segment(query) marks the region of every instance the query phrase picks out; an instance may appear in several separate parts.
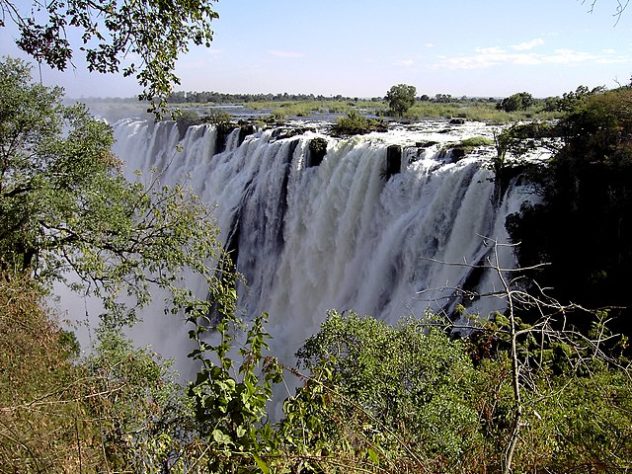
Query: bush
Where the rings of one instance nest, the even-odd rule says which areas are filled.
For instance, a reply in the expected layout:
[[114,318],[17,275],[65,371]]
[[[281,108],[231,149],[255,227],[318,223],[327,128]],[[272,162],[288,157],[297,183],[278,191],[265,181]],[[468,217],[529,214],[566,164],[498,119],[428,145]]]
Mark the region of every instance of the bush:
[[[318,422],[318,431],[309,434],[312,448],[325,447],[344,452],[347,445],[360,458],[372,448],[394,459],[406,457],[406,449],[412,449],[420,459],[455,459],[468,453],[483,441],[478,427],[473,388],[474,367],[461,340],[452,340],[440,330],[428,330],[421,321],[404,321],[394,327],[369,317],[362,317],[352,313],[344,316],[332,311],[318,334],[309,338],[297,355],[302,364],[329,387],[328,392],[320,393],[318,387],[309,381],[298,393],[297,397],[286,402],[284,425],[285,435],[293,438],[299,434],[302,423]],[[302,420],[296,418],[307,409],[310,416]]]
[[[486,324],[469,340],[451,337],[439,327],[450,327],[450,322],[426,314],[426,320],[408,320],[392,326],[369,317],[331,312],[318,334],[308,339],[297,355],[312,375],[285,405],[286,417],[281,424],[281,435],[288,441],[284,449],[294,454],[331,453],[348,465],[378,465],[388,471],[399,472],[406,465],[410,472],[454,473],[461,472],[499,472],[512,430],[515,408],[509,338],[506,334],[508,319],[501,315]],[[613,472],[629,463],[632,448],[632,382],[625,370],[626,360],[613,356],[611,366],[602,358],[587,359],[586,354],[594,353],[580,335],[568,348],[558,342],[543,342],[526,332],[518,338],[520,359],[532,367],[523,367],[522,400],[525,410],[513,472],[569,472],[579,469],[595,469],[599,472]],[[530,328],[518,320],[517,324],[523,330]]]
[[369,133],[375,131],[384,131],[388,128],[383,122],[373,119],[368,119],[356,111],[354,109],[344,117],[340,117],[332,128],[332,134],[339,136],[363,134]]
[[499,103],[498,102],[497,108],[503,110],[507,112],[512,112],[521,110],[525,110],[535,104],[535,102],[531,94],[524,92],[514,94],[504,99]]
[[213,109],[206,115],[201,119],[202,122],[211,124],[216,126],[221,124],[230,123],[232,120],[232,116],[228,113],[222,110]]
[[464,147],[472,147],[472,148],[484,146],[489,146],[494,144],[494,141],[487,137],[478,136],[474,137],[468,138],[461,141],[460,145]]
[[190,418],[180,389],[171,379],[164,366],[149,352],[135,349],[116,331],[107,331],[99,334],[99,343],[93,355],[86,360],[78,359],[78,346],[72,334],[61,330],[44,306],[42,292],[28,276],[15,276],[10,280],[0,280],[0,415],[0,461],[7,472],[95,472],[106,466],[113,470],[141,472],[158,472],[173,450],[184,451],[191,448],[183,438],[185,431],[191,429]]

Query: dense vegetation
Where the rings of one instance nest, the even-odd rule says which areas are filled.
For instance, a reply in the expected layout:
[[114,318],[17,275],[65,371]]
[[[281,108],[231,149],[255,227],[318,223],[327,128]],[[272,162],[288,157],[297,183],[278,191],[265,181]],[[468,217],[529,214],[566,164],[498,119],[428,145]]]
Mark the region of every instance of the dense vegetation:
[[576,106],[554,127],[541,127],[531,130],[530,136],[560,136],[564,141],[547,168],[537,168],[531,177],[539,183],[544,202],[540,205],[525,208],[521,215],[514,215],[507,224],[516,241],[522,241],[519,252],[523,265],[530,265],[536,262],[550,262],[551,266],[543,267],[537,277],[541,285],[554,287],[558,298],[592,307],[613,307],[611,313],[623,316],[615,323],[629,335],[632,320],[628,309],[632,304],[627,284],[632,278],[632,187],[632,88],[623,88],[612,91],[589,94],[577,100]]
[[[307,340],[299,352],[300,368],[283,367],[266,352],[265,314],[250,323],[239,319],[235,306],[234,276],[225,258],[222,274],[209,270],[223,256],[207,211],[182,189],[162,187],[156,178],[147,187],[125,181],[111,152],[111,128],[91,118],[83,108],[62,106],[60,91],[32,83],[26,65],[6,59],[0,65],[0,157],[3,166],[0,181],[0,407],[0,466],[8,472],[151,472],[174,473],[209,472],[393,472],[623,472],[632,468],[632,390],[626,339],[609,333],[606,312],[595,312],[582,332],[562,323],[573,307],[562,305],[541,292],[536,299],[496,266],[508,308],[507,314],[469,315],[459,306],[459,321],[429,314],[391,326],[369,317],[331,312],[319,333]],[[627,262],[629,178],[632,92],[625,90],[585,95],[553,131],[547,125],[515,128],[496,145],[519,146],[528,136],[563,134],[564,144],[552,163],[551,181],[542,181],[552,210],[533,209],[511,225],[526,238],[522,258],[549,256],[558,266],[560,247],[587,217],[607,234],[586,232],[575,240],[585,246],[611,239],[598,260],[577,264],[571,277],[587,292],[595,288],[594,272],[625,279]],[[122,335],[122,327],[134,321],[136,306],[147,303],[155,285],[167,290],[166,310],[185,317],[197,348],[190,354],[200,370],[186,388],[174,382],[166,363],[148,351],[135,349]],[[77,290],[102,297],[105,307],[93,354],[81,358],[73,335],[62,330],[44,300],[53,283],[72,273],[80,276]],[[274,387],[290,374],[300,380],[296,392],[284,402],[281,419],[271,422],[267,414]],[[558,233],[542,251],[528,233],[540,211]],[[178,284],[182,270],[199,272],[209,290],[200,299]],[[487,139],[463,140],[462,147],[490,146]],[[228,120],[224,114],[206,118],[220,125]],[[126,306],[118,296],[128,293],[136,297]],[[556,265],[552,279],[566,276]],[[314,154],[327,144],[320,141],[313,144]],[[183,128],[195,117],[180,116]],[[466,326],[469,338],[454,332]],[[357,114],[346,118],[354,122],[365,118]],[[553,224],[564,212],[569,220]]]

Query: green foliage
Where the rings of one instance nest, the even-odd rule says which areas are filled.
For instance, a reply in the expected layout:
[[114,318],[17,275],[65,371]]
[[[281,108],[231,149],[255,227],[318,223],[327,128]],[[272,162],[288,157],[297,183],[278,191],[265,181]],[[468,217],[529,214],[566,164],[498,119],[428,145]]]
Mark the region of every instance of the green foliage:
[[[210,472],[232,472],[239,466],[243,467],[266,464],[259,456],[270,452],[276,441],[276,436],[266,422],[267,414],[266,407],[271,398],[273,384],[281,382],[282,370],[276,359],[263,354],[268,348],[266,339],[268,335],[262,327],[268,316],[262,315],[254,320],[246,333],[244,345],[236,354],[235,338],[243,328],[243,324],[234,318],[236,294],[234,288],[220,291],[224,298],[215,298],[216,304],[211,312],[208,305],[202,304],[189,310],[189,320],[196,326],[189,334],[198,346],[189,356],[201,366],[195,381],[190,384],[188,392],[193,404],[198,431],[212,456],[206,461]],[[242,361],[234,374],[234,368],[237,357]]]
[[632,131],[632,92],[626,88],[616,90],[591,96],[580,102],[576,108],[560,121],[559,129],[566,142],[566,146],[558,160],[571,160],[574,166],[602,165],[609,168],[622,169],[629,167],[632,163],[632,146],[630,138]]
[[217,232],[206,209],[180,187],[160,187],[156,181],[147,189],[140,183],[130,184],[121,174],[119,161],[111,155],[112,133],[109,125],[93,119],[82,106],[65,107],[61,102],[61,91],[32,83],[28,67],[19,61],[8,59],[0,63],[0,158],[3,164],[0,174],[0,271],[5,272],[32,271],[45,285],[72,272],[80,277],[82,289],[103,298],[110,318],[133,318],[133,307],[126,308],[116,300],[121,293],[132,294],[140,305],[148,302],[152,283],[173,290],[176,296],[172,302],[184,304],[188,292],[177,287],[183,269],[188,268],[204,276],[210,285],[214,285],[214,277],[207,269],[206,262],[221,253],[216,238]]
[[524,92],[520,92],[512,95],[502,100],[497,106],[498,108],[503,110],[507,112],[512,112],[521,110],[525,110],[532,106],[535,102],[531,94]]
[[[498,472],[511,434],[514,409],[511,369],[509,319],[499,314],[467,340],[453,339],[441,328],[450,327],[449,321],[427,315],[428,319],[404,321],[393,327],[369,317],[331,312],[318,334],[309,339],[297,355],[311,373],[295,396],[285,402],[281,431],[286,449],[296,457],[293,467],[323,472],[336,472],[329,459],[332,455],[350,471],[357,465],[370,471],[405,472]],[[582,335],[570,335],[566,343],[559,340],[560,332],[548,342],[538,337],[538,329],[517,320],[520,360],[529,361],[522,372],[523,427],[520,432],[521,442],[514,461],[514,472],[568,472],[588,466],[598,472],[611,472],[630,463],[632,384],[623,367],[627,362],[618,356],[607,359],[595,356],[595,350]],[[610,337],[608,331],[599,323],[604,338]]]
[[[551,262],[538,279],[541,284],[555,287],[557,297],[562,300],[571,300],[589,307],[617,306],[630,307],[632,303],[625,283],[632,278],[632,220],[632,191],[630,187],[632,174],[632,90],[626,88],[589,95],[580,101],[575,109],[560,120],[555,132],[563,137],[564,144],[547,169],[543,169],[538,178],[542,188],[545,205],[525,208],[521,214],[512,216],[507,222],[513,240],[523,242],[517,251],[524,266],[543,261]],[[627,314],[616,321],[617,327],[630,334],[629,310],[615,309],[614,314]]]
[[[44,5],[37,2],[16,2],[5,0],[0,3],[1,17],[10,19],[20,28],[20,36],[17,41],[18,46],[39,61],[43,61],[53,68],[65,70],[71,62],[76,49],[67,39],[67,27],[71,26],[81,32],[83,45],[80,49],[85,56],[89,71],[104,73],[116,73],[121,69],[124,76],[134,75],[144,89],[138,98],[152,101],[150,110],[159,113],[163,111],[174,84],[179,84],[179,79],[174,73],[176,58],[189,50],[190,44],[210,46],[212,35],[210,23],[219,16],[212,8],[212,0],[183,0],[167,3],[106,0],[95,2],[72,0],[50,2]],[[137,63],[122,63],[125,56],[131,54],[140,58]],[[33,15],[33,10],[37,11],[39,15]]]
[[173,381],[164,364],[148,351],[135,349],[118,331],[106,330],[98,334],[98,344],[93,354],[86,360],[76,359],[76,344],[54,321],[43,305],[43,296],[36,283],[26,276],[0,281],[0,362],[3,369],[0,378],[0,461],[7,472],[46,472],[55,473],[78,472],[94,472],[106,468],[112,471],[159,472],[173,453],[196,453],[187,433],[191,426],[191,412],[180,388]]
[[193,414],[188,400],[168,369],[169,365],[147,350],[134,348],[129,340],[122,335],[119,329],[103,328],[98,334],[98,343],[94,353],[81,364],[88,370],[88,376],[93,378],[92,392],[107,394],[94,402],[88,395],[84,402],[94,425],[98,419],[101,432],[100,444],[111,470],[132,470],[136,472],[157,472],[167,464],[174,453],[194,450],[189,434],[193,427]]
[[324,155],[327,149],[327,144],[328,146],[327,140],[321,137],[313,138],[309,143],[309,151],[317,155]]
[[345,136],[369,133],[375,131],[382,131],[386,129],[386,126],[380,121],[373,119],[368,119],[356,111],[354,109],[348,113],[346,117],[340,117],[332,128],[332,134],[339,136]]
[[218,126],[228,123],[232,122],[232,117],[229,113],[219,110],[212,110],[200,120],[204,121],[203,122]]
[[544,100],[544,110],[549,111],[571,112],[580,105],[581,102],[592,95],[604,93],[606,88],[602,86],[591,89],[585,86],[578,86],[576,90],[563,94],[562,97],[550,97]]
[[[509,353],[509,319],[499,314],[467,340],[448,336],[449,321],[428,315],[425,320],[408,320],[392,326],[369,317],[332,312],[318,334],[310,338],[298,354],[312,375],[301,376],[305,383],[284,404],[284,419],[276,426],[267,421],[265,408],[270,399],[272,384],[280,381],[280,366],[266,354],[265,315],[250,324],[241,350],[235,337],[245,326],[228,316],[234,311],[235,295],[224,288],[212,318],[209,303],[201,302],[189,309],[189,320],[197,323],[191,335],[200,346],[192,355],[202,366],[196,381],[189,386],[188,397],[172,382],[163,365],[146,351],[133,349],[118,331],[106,329],[99,333],[96,353],[85,361],[74,360],[72,345],[40,309],[37,291],[26,279],[0,284],[0,355],[4,369],[0,382],[0,461],[13,472],[69,472],[107,468],[113,471],[156,472],[166,469],[173,473],[198,472],[424,472],[433,473],[498,472],[510,432],[514,404]],[[522,372],[524,412],[520,446],[514,461],[514,472],[616,472],[629,466],[632,449],[632,381],[623,368],[628,361],[612,351],[606,359],[579,335],[563,343],[550,333],[542,340],[535,328],[518,321],[520,357],[531,366]],[[613,343],[603,321],[595,322],[594,333]]]
[[306,160],[306,166],[318,166],[322,161],[327,152],[328,143],[326,139],[322,137],[317,137],[309,140],[308,150],[308,154]]
[[416,87],[404,84],[399,84],[391,87],[387,93],[385,98],[391,112],[401,118],[415,103]]
[[[461,445],[461,437],[467,432],[469,441],[475,442],[476,414],[465,401],[473,395],[467,391],[474,369],[460,341],[450,341],[445,333],[438,330],[428,330],[423,320],[410,320],[393,327],[374,319],[350,314],[344,317],[332,311],[317,335],[309,338],[297,355],[306,368],[329,371],[340,395],[360,405],[378,429],[395,431],[404,426],[410,448],[429,456],[433,453],[441,453],[446,456],[458,456],[466,446]],[[328,414],[345,420],[343,413]],[[391,354],[387,359],[383,354]]]
[[462,140],[460,144],[465,147],[474,147],[489,146],[494,144],[493,140],[487,137],[477,136]]

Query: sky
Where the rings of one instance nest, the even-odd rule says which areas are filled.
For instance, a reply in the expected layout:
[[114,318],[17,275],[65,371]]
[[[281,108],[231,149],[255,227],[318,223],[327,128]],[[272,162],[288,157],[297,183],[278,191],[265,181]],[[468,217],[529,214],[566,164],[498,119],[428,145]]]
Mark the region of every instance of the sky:
[[[215,4],[220,17],[213,22],[214,38],[211,48],[195,47],[178,60],[176,71],[182,82],[175,90],[233,93],[307,93],[356,97],[382,97],[393,84],[403,83],[415,85],[418,95],[444,93],[459,96],[503,97],[524,90],[538,97],[562,94],[581,85],[614,87],[628,83],[632,74],[632,6],[616,21],[617,0],[598,0],[591,13],[589,3],[578,0],[380,0],[221,0]],[[76,98],[120,96],[125,98],[141,91],[133,78],[87,73],[81,60],[75,59],[76,68],[62,74],[43,67],[42,74],[45,84],[63,85],[68,96]],[[0,27],[0,54],[27,57],[14,46],[15,29]]]

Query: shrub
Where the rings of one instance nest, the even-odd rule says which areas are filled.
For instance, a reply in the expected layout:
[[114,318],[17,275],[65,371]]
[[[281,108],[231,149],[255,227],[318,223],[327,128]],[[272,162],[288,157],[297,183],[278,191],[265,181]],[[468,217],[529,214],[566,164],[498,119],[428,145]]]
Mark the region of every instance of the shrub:
[[499,103],[498,102],[497,108],[503,110],[507,112],[512,112],[521,110],[525,110],[535,104],[535,102],[531,94],[524,92],[514,94],[504,99]]
[[222,110],[212,109],[209,113],[202,118],[202,121],[214,125],[218,125],[232,122],[232,116],[228,113]]
[[0,415],[0,461],[7,472],[95,472],[107,466],[112,470],[131,470],[135,472],[158,472],[173,450],[184,452],[190,448],[182,436],[191,427],[189,415],[180,390],[167,373],[165,367],[150,352],[135,349],[116,331],[101,332],[95,353],[86,360],[78,359],[78,346],[72,334],[62,331],[43,304],[43,294],[29,276],[15,276],[10,280],[0,279]]
[[356,111],[353,110],[344,117],[340,117],[332,128],[332,133],[338,136],[364,134],[376,131],[385,131],[387,128],[383,122],[373,119],[368,119]]
[[317,137],[310,140],[308,147],[307,161],[306,166],[308,167],[315,166],[319,166],[327,152],[327,148],[328,144],[326,139],[322,137]]
[[[428,330],[421,321],[404,321],[393,327],[381,321],[351,313],[344,316],[332,310],[318,334],[309,338],[297,355],[303,366],[329,385],[329,392],[321,393],[318,387],[311,382],[298,392],[297,397],[286,402],[285,436],[297,436],[303,423],[317,422],[320,430],[310,434],[311,448],[322,447],[328,443],[331,448],[342,450],[351,443],[351,449],[360,457],[371,448],[388,450],[387,457],[405,457],[406,448],[412,449],[422,459],[442,457],[452,459],[464,455],[482,441],[473,400],[473,383],[474,368],[461,340],[452,340],[440,330]],[[308,418],[301,420],[297,419],[300,413],[309,413]]]
[[[410,472],[454,473],[461,472],[499,472],[512,431],[515,411],[508,319],[500,315],[474,332],[470,341],[451,337],[442,328],[451,326],[448,321],[429,315],[423,320],[407,320],[393,326],[366,316],[330,312],[319,333],[309,338],[298,354],[300,361],[312,374],[294,397],[286,401],[281,433],[286,442],[286,455],[332,454],[347,465],[379,466],[390,472],[400,472],[401,466],[408,466]],[[513,472],[571,472],[577,469],[594,469],[599,472],[613,472],[629,464],[632,448],[632,381],[624,368],[627,360],[611,354],[612,358],[586,357],[595,352],[583,337],[570,335],[570,345],[558,342],[559,332],[547,343],[528,332],[530,326],[515,320],[523,332],[518,338],[519,356],[524,363],[520,385],[523,407],[521,439],[513,464]]]

